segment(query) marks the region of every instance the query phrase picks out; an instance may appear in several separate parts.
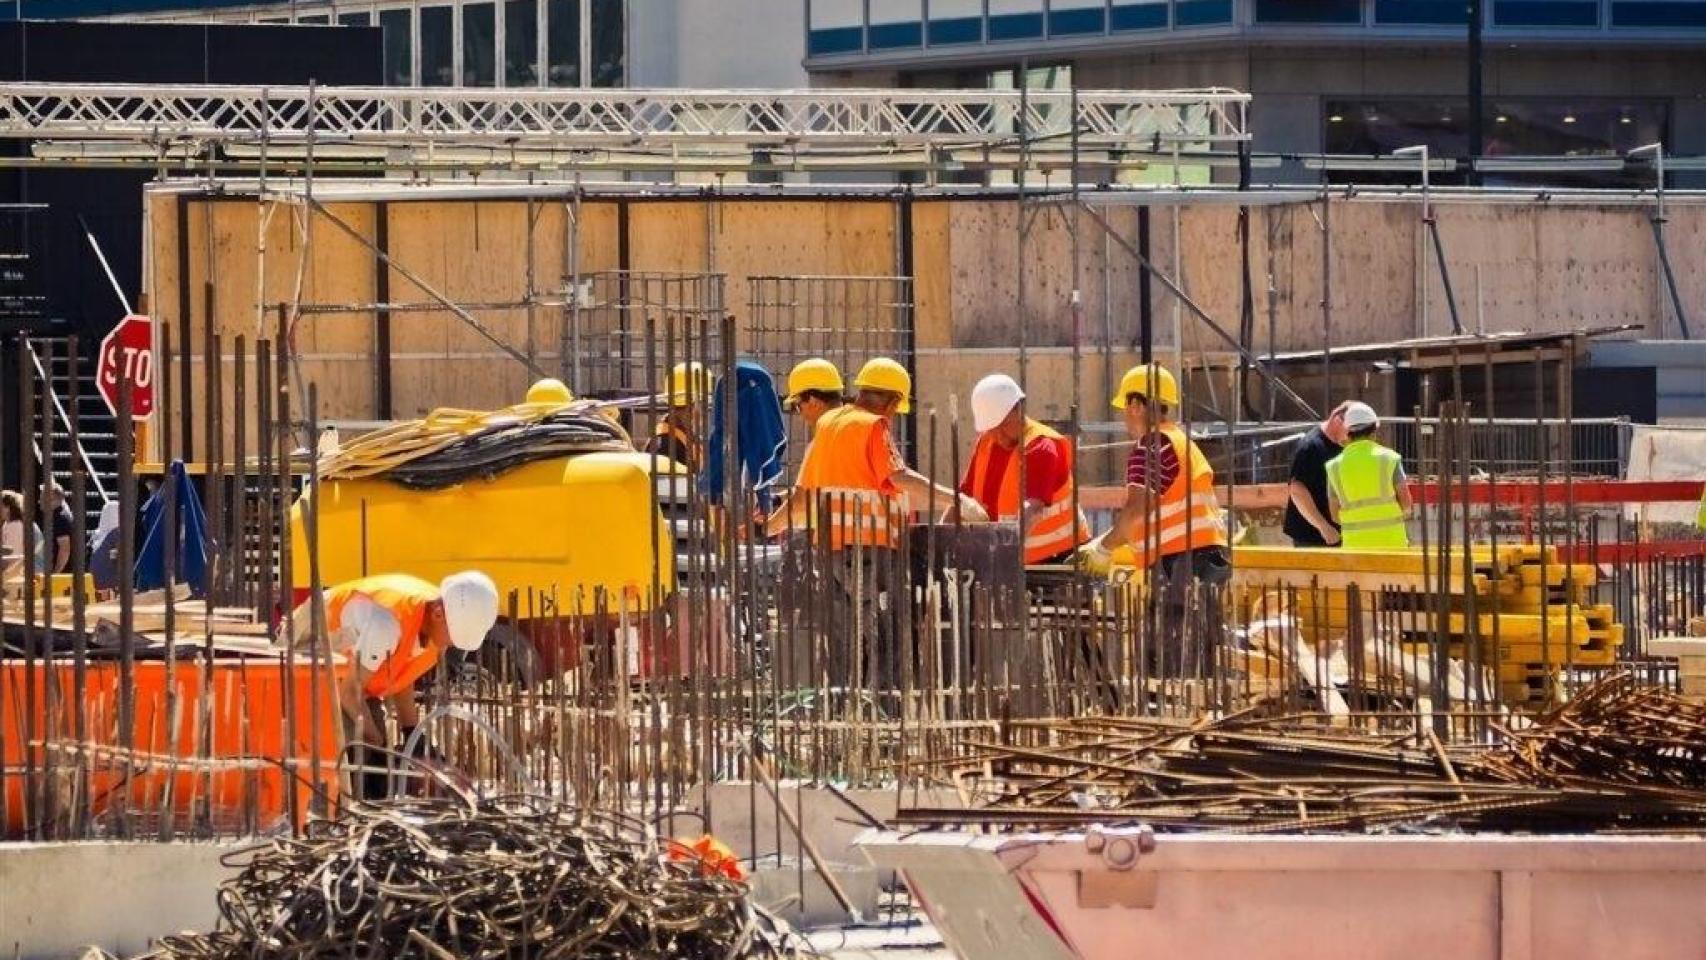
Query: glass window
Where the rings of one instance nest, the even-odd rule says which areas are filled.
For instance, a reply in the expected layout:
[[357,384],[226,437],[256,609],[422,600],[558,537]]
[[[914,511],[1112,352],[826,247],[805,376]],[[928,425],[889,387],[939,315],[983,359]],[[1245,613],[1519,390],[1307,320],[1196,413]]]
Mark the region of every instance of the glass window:
[[980,42],[982,38],[982,0],[932,0],[928,7],[927,42],[933,46]]
[[413,83],[412,72],[411,11],[406,8],[379,11],[379,24],[382,30],[384,83],[391,86],[408,86]]
[[[1662,141],[1668,126],[1668,107],[1663,101],[1614,99],[1573,100],[1562,98],[1487,98],[1483,113],[1483,154],[1487,157],[1569,157],[1616,156],[1642,144]],[[1467,102],[1460,98],[1438,99],[1415,98],[1372,101],[1325,101],[1325,150],[1332,154],[1388,154],[1402,147],[1424,144],[1437,156],[1463,158],[1467,153]],[[1651,173],[1638,169],[1571,171],[1563,161],[1557,169],[1513,172],[1489,171],[1482,176],[1487,184],[1537,182],[1563,186],[1609,187],[1650,185]],[[1414,182],[1417,173],[1395,171],[1331,171],[1334,181],[1375,182]],[[1461,174],[1435,174],[1441,182],[1461,182]]]
[[1115,31],[1156,29],[1168,26],[1168,0],[1114,0],[1110,10],[1110,27]]
[[993,41],[1038,38],[1044,34],[1043,0],[989,0],[988,31],[989,39]]
[[455,86],[453,47],[453,10],[446,5],[420,8],[420,81],[423,86]]
[[492,3],[472,3],[462,6],[462,85],[467,86],[491,86],[495,84],[495,9]]
[[1310,23],[1359,24],[1362,20],[1362,0],[1255,0],[1255,17],[1258,23]]
[[868,8],[869,23],[868,28],[869,44],[872,50],[917,47],[922,43],[923,33],[922,23],[923,9],[919,0],[870,0]]
[[537,14],[537,0],[508,0],[505,5],[504,48],[504,85],[512,87],[530,87],[538,85]]
[[809,4],[808,55],[828,55],[861,52],[864,46],[864,13],[862,0],[812,0]]
[[329,25],[329,16],[324,14],[298,16],[296,22],[300,25]]
[[580,0],[549,0],[547,11],[547,38],[548,86],[563,87],[580,86]]
[[1103,0],[1051,0],[1048,17],[1048,28],[1051,36],[1064,36],[1102,33],[1107,25]]
[[1655,28],[1679,27],[1690,28],[1706,28],[1706,0],[1615,0],[1611,5],[1612,25],[1618,27]]
[[1531,27],[1593,27],[1598,25],[1599,7],[1597,0],[1496,0],[1492,5],[1495,23],[1500,26]]
[[623,85],[625,76],[624,64],[625,52],[624,0],[592,0],[591,13],[591,43],[592,73],[590,85],[596,87],[618,87]]
[[343,26],[357,26],[364,27],[370,25],[370,14],[364,10],[359,12],[347,12],[338,14],[338,25]]

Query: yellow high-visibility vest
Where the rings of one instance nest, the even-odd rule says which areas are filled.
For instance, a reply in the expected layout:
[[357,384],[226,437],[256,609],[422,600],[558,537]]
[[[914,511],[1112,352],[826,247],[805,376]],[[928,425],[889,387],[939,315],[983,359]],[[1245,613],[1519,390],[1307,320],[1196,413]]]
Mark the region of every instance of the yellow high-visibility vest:
[[1398,501],[1394,478],[1402,461],[1398,454],[1366,437],[1351,442],[1327,464],[1328,484],[1338,503],[1343,549],[1359,550],[1407,549],[1409,545],[1403,510]]

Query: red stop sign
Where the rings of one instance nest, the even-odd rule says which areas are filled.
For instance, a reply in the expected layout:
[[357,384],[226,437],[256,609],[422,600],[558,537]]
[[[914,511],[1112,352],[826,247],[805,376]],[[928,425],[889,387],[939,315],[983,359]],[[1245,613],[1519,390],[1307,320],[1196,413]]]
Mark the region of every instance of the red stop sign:
[[96,387],[109,408],[116,415],[118,411],[118,389],[128,383],[133,420],[145,420],[152,414],[154,405],[152,322],[148,316],[128,315],[101,342]]

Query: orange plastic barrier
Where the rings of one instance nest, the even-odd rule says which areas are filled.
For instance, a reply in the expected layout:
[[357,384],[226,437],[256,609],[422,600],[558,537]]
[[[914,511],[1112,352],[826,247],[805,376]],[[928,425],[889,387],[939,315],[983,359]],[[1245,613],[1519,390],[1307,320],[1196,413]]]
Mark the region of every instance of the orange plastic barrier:
[[[83,745],[76,741],[73,666],[67,662],[28,665],[18,660],[0,661],[0,731],[4,738],[5,836],[20,836],[29,810],[42,819],[47,789],[56,791],[58,818],[68,817],[68,805],[84,806],[72,793],[73,771],[86,768],[88,809],[97,816],[124,802],[137,813],[160,811],[167,792],[181,830],[190,826],[188,816],[206,802],[216,828],[231,829],[248,823],[243,811],[253,802],[258,828],[265,829],[287,819],[292,814],[287,784],[295,783],[295,812],[299,823],[306,816],[312,793],[313,757],[320,758],[320,780],[330,800],[336,801],[337,721],[331,674],[323,666],[316,689],[309,663],[290,667],[293,734],[286,748],[286,668],[275,660],[215,660],[211,676],[210,745],[202,731],[202,662],[181,660],[173,668],[176,722],[169,721],[164,662],[134,663],[134,765],[119,755],[119,664],[90,662],[86,671]],[[38,786],[33,797],[26,797],[25,713],[33,704],[29,756]],[[49,671],[57,688],[56,720],[48,724],[47,699]],[[52,744],[53,784],[43,776]],[[281,765],[288,756],[296,762],[294,775]],[[313,739],[317,711],[319,740]]]

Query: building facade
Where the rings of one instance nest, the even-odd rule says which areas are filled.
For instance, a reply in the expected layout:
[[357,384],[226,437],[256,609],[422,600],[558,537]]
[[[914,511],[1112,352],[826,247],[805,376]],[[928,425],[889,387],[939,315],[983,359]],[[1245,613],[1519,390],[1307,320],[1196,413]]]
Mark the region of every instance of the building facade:
[[[1137,88],[1227,87],[1250,92],[1255,151],[1279,155],[1374,154],[1425,143],[1438,157],[1469,155],[1465,0],[801,0],[807,6],[806,65],[817,84],[864,86],[1006,86],[1025,64],[1031,85]],[[1672,155],[1706,155],[1706,0],[1483,0],[1483,157],[1581,157],[1619,154],[1660,141]],[[1568,174],[1563,161],[1549,178],[1588,185],[1620,185],[1640,178],[1626,170]],[[1260,181],[1318,181],[1322,173],[1293,157],[1257,174]],[[1672,185],[1704,185],[1698,173],[1672,177]]]

